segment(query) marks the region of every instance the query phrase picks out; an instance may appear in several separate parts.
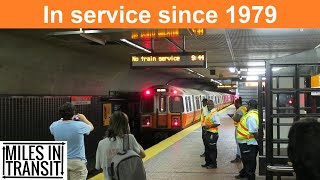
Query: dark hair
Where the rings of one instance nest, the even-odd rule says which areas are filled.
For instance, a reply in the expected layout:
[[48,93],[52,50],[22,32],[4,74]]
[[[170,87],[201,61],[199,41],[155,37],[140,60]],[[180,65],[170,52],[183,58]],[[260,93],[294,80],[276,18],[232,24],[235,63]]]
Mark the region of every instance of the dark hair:
[[120,111],[116,111],[111,115],[110,119],[110,123],[108,129],[106,133],[106,137],[110,138],[115,140],[116,136],[122,137],[125,135],[123,134],[128,134],[130,133],[128,121],[128,116],[124,113]]
[[204,103],[207,103],[208,101],[209,100],[205,98],[201,101]]
[[288,136],[289,140],[288,147],[288,156],[290,161],[291,161],[298,180],[306,179],[307,180],[320,180],[320,154],[319,156],[320,149],[320,145],[319,141],[320,137],[320,124],[316,118],[308,118],[306,119],[302,119],[294,123],[290,129]]
[[69,102],[66,102],[66,103],[62,105],[59,109],[59,113],[61,119],[62,118],[65,120],[71,120],[75,113],[75,109],[74,105]]
[[236,104],[241,104],[242,106],[242,99],[237,99],[233,102]]

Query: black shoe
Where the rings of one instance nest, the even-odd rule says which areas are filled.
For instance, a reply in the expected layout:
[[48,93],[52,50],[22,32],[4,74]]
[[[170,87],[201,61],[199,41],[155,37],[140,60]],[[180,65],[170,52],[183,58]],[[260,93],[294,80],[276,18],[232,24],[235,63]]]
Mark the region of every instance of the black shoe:
[[241,159],[237,156],[234,160],[230,161],[232,163],[240,163],[241,161]]
[[204,153],[199,156],[201,157],[205,157],[205,153]]
[[205,168],[209,169],[216,169],[217,167],[217,165],[210,165]]
[[235,178],[238,179],[242,179],[246,177],[241,175],[240,175],[236,175]]
[[205,168],[209,165],[206,164],[202,164],[201,167]]

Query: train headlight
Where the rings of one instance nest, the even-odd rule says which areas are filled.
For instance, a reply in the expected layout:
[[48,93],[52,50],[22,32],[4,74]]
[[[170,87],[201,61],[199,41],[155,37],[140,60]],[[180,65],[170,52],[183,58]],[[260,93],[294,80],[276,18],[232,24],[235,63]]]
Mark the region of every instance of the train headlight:
[[181,123],[180,120],[180,116],[172,116],[171,121],[171,126],[174,127],[179,127]]
[[151,116],[147,115],[148,116],[142,116],[142,127],[151,127],[152,123],[151,124],[152,120],[151,122]]

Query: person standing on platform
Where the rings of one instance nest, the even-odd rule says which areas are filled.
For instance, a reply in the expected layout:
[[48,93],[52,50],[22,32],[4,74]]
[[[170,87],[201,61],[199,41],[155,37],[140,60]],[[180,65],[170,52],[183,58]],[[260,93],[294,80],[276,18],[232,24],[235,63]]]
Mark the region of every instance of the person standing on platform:
[[289,141],[287,150],[289,159],[292,163],[293,168],[296,175],[296,180],[320,180],[320,154],[319,156],[320,148],[319,140],[320,138],[320,124],[317,120],[317,117],[310,117],[308,118],[299,120],[293,123],[293,124],[289,131],[288,136]]
[[68,102],[63,105],[59,108],[59,111],[61,119],[52,123],[49,128],[51,133],[56,141],[67,141],[67,158],[68,180],[86,180],[88,172],[86,165],[87,163],[85,153],[84,134],[89,135],[90,132],[93,131],[94,127],[90,121],[82,114],[75,115],[75,106]]
[[146,157],[144,150],[141,145],[140,145],[132,134],[130,134],[130,130],[128,116],[124,113],[120,111],[115,111],[110,118],[110,123],[106,135],[106,137],[99,142],[96,153],[96,163],[95,168],[98,170],[103,169],[104,176],[104,180],[111,180],[112,178],[109,173],[107,168],[111,166],[112,159],[117,153],[123,151],[123,143],[125,134],[129,135],[128,136],[129,142],[129,149],[135,151],[142,158]]
[[237,140],[239,144],[241,155],[241,159],[243,164],[243,168],[242,169],[239,173],[239,175],[235,176],[236,179],[245,178],[249,180],[255,180],[256,161],[256,157],[258,153],[259,148],[258,147],[258,135],[259,119],[257,107],[258,103],[254,100],[250,100],[248,103],[247,110],[247,114],[242,117],[238,125],[237,130]]
[[[201,112],[201,117],[200,117],[202,129],[202,139],[204,144],[204,133],[205,131],[203,127],[204,127],[204,120],[206,116],[209,112],[208,113],[208,109],[207,105],[208,101],[206,98],[202,100],[203,106]],[[205,151],[204,153],[199,156],[201,157],[205,157]]]
[[235,139],[237,147],[237,149],[236,158],[233,160],[229,162],[233,163],[240,163],[241,161],[241,155],[239,145],[236,138],[237,132],[238,123],[240,122],[241,117],[245,115],[247,111],[247,107],[246,106],[242,106],[242,99],[240,96],[239,99],[235,100],[234,102],[235,108],[236,106],[236,111],[232,117],[233,121],[234,119],[235,133]]
[[209,169],[217,168],[217,160],[216,162],[217,156],[217,141],[219,136],[218,135],[218,127],[220,124],[220,118],[217,113],[217,109],[214,109],[214,104],[212,100],[209,100],[207,105],[208,107],[209,114],[205,117],[204,121],[204,125],[203,127],[205,131],[204,135],[205,153],[205,164],[201,165],[201,166],[206,168]]

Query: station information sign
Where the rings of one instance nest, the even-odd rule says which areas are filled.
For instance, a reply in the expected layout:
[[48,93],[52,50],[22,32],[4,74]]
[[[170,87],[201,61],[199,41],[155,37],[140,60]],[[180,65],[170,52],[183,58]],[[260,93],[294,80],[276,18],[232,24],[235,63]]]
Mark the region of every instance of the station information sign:
[[151,53],[137,54],[131,55],[131,68],[185,68],[206,68],[207,66],[207,59],[206,52],[183,52],[179,53]]

